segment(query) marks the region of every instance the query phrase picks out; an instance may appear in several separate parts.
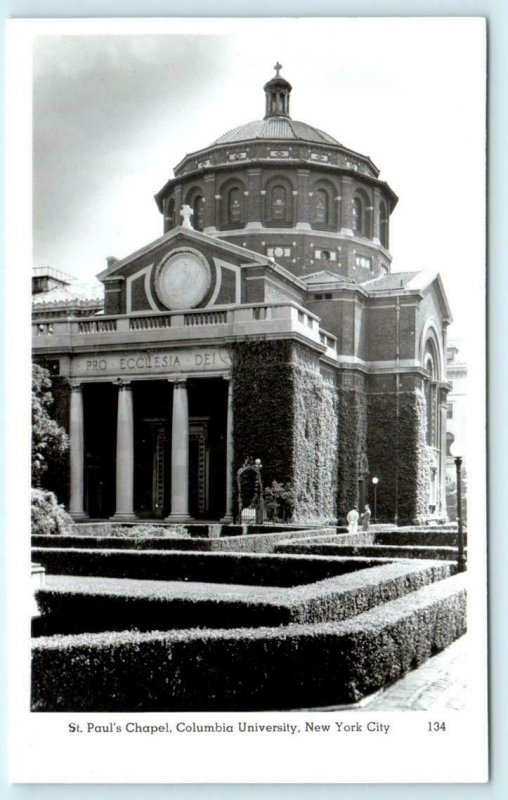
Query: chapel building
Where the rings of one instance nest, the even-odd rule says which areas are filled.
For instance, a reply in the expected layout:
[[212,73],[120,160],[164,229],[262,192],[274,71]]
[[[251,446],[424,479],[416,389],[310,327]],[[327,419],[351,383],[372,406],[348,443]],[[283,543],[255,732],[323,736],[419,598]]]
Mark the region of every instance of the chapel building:
[[330,135],[290,116],[291,87],[276,65],[276,74],[265,86],[265,118],[236,127],[203,149],[185,156],[155,197],[163,222],[161,237],[122,259],[110,258],[96,285],[78,286],[63,278],[44,281],[44,270],[38,272],[33,303],[33,358],[50,368],[58,392],[56,413],[70,434],[68,507],[75,520],[94,518],[234,521],[238,471],[247,459],[261,459],[264,483],[290,483],[295,493],[294,520],[317,523],[344,518],[351,507],[370,501],[373,477],[378,478],[377,519],[403,523],[445,517],[447,383],[446,378],[446,329],[452,318],[439,275],[431,272],[392,272],[389,245],[390,217],[398,199],[370,158],[347,148]]

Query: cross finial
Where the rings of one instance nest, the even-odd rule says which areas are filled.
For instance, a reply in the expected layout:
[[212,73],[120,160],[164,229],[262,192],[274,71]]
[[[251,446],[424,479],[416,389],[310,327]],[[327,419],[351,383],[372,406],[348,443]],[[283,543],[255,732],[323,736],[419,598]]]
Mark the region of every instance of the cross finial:
[[187,205],[183,205],[182,209],[180,211],[180,215],[182,218],[182,227],[187,228],[191,228],[193,227],[191,223],[190,219],[193,215],[193,210],[191,206]]
[[280,70],[282,69],[282,66],[278,61],[274,67],[274,68],[276,71],[276,77],[279,77]]

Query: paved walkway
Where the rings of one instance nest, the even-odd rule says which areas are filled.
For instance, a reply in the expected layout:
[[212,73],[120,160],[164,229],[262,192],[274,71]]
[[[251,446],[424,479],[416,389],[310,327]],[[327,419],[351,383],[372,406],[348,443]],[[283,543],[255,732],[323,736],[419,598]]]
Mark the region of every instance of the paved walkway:
[[[340,707],[341,710],[364,711],[369,712],[376,711],[459,711],[466,708],[468,687],[467,676],[467,664],[470,644],[469,637],[465,635],[438,654],[427,661],[420,667],[410,672],[391,686],[378,692],[355,706]],[[325,710],[340,710],[330,708]]]
[[417,669],[409,673],[390,687],[380,692],[361,708],[366,711],[425,710],[457,711],[462,710],[466,707],[468,686],[467,681],[466,670],[470,643],[467,636],[463,636],[443,651],[430,659]]

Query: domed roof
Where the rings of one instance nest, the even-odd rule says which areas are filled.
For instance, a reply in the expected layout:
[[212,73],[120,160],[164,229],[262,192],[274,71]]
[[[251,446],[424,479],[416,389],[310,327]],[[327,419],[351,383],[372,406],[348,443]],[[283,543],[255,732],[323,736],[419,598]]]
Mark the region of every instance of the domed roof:
[[296,121],[284,116],[270,116],[262,120],[253,121],[230,130],[214,141],[212,145],[217,145],[240,142],[255,139],[284,140],[302,140],[322,144],[341,145],[334,137],[306,123]]
[[321,144],[341,145],[338,141],[328,134],[306,123],[292,120],[289,113],[290,94],[292,89],[291,84],[279,74],[282,67],[278,61],[275,66],[276,74],[264,87],[266,102],[266,111],[264,119],[251,122],[235,128],[229,131],[214,141],[212,146],[258,139],[289,141],[287,140],[300,140]]

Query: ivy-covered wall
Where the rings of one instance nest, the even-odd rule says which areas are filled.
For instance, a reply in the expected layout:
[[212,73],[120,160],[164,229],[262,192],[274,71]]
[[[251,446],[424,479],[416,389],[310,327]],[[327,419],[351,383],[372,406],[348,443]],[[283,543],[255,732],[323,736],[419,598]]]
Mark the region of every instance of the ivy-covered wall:
[[353,388],[340,388],[338,394],[339,418],[339,429],[340,433],[338,459],[338,515],[340,520],[344,521],[349,511],[359,503],[358,488],[358,455],[366,448],[367,434],[367,396],[364,391]]
[[336,487],[338,431],[335,388],[323,378],[320,372],[318,357],[286,340],[251,340],[233,345],[233,361],[234,475],[247,458],[260,458],[263,464],[263,481],[266,486],[274,480],[284,483],[290,481],[296,489],[294,520],[324,522],[336,518]]
[[399,413],[397,426],[397,398],[395,393],[382,393],[370,395],[368,401],[368,451],[370,474],[379,477],[377,495],[377,519],[383,521],[394,521],[397,514],[399,524],[422,521],[429,513],[430,466],[425,437],[426,423],[424,398],[420,392],[399,392],[398,401]]
[[325,381],[318,370],[297,363],[294,367],[294,383],[296,395],[294,430],[294,450],[297,455],[294,472],[294,482],[297,498],[296,521],[309,521],[326,522],[336,519],[338,439],[337,397],[335,387]]

